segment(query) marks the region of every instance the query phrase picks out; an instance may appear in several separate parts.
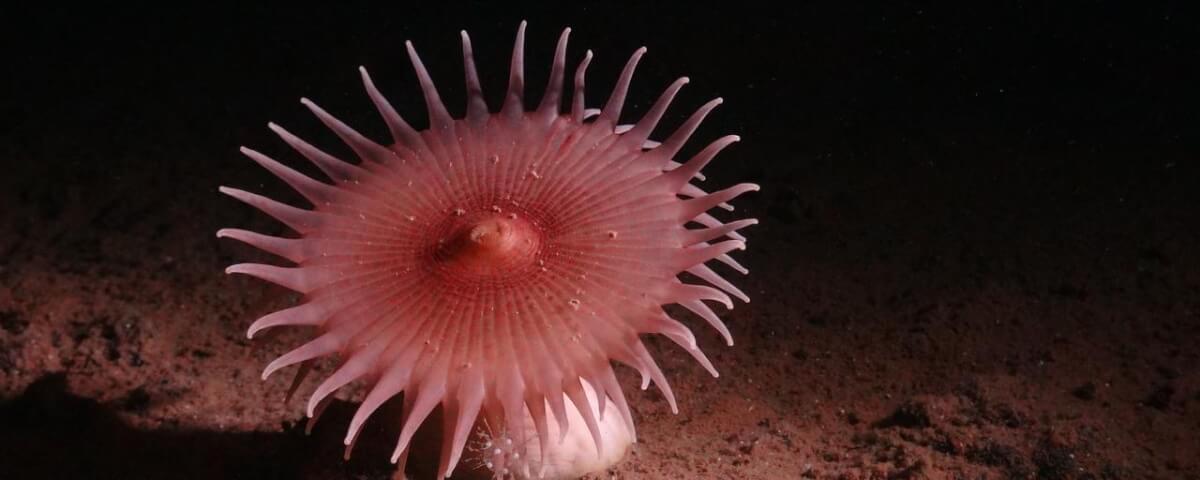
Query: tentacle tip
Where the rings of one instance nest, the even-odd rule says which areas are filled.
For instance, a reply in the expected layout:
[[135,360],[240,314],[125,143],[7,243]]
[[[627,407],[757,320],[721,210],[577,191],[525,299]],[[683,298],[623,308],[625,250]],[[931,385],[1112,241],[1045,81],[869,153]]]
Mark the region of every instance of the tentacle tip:
[[274,131],[278,131],[281,127],[279,125],[272,121],[268,121],[266,125],[270,129]]
[[349,446],[352,444],[353,436],[352,434],[348,434],[343,440],[343,445],[345,446]]
[[262,372],[261,376],[261,380],[267,380],[271,374],[276,370],[270,366],[269,366]]
[[247,340],[248,339],[253,339],[258,330],[251,328],[246,333]]
[[226,238],[228,235],[228,230],[230,229],[221,229],[216,232],[216,238]]
[[248,156],[252,154],[253,153],[259,153],[245,146],[239,146],[239,152],[243,154]]
[[720,105],[724,103],[724,101],[723,97],[718,97],[714,99],[714,105]]
[[520,23],[519,26],[519,28],[524,29],[527,25],[528,21],[523,19]]
[[357,68],[358,71],[363,75],[368,75],[367,71],[365,67],[366,66],[359,65]]
[[589,49],[585,52],[585,60],[590,60],[593,56],[593,50]]

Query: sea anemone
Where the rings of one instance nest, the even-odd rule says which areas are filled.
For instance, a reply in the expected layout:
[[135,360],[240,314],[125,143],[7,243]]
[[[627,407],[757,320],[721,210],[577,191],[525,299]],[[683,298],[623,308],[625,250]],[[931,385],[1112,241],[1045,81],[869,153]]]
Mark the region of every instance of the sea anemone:
[[710,324],[732,345],[730,331],[704,301],[734,307],[730,295],[749,302],[746,295],[705,264],[713,259],[746,273],[727,253],[746,248],[738,229],[757,223],[752,219],[723,222],[706,212],[758,187],[745,183],[709,194],[691,183],[716,154],[739,138],[722,136],[681,164],[673,159],[720,99],[708,101],[660,143],[649,137],[687,77],[674,81],[635,125],[618,124],[631,78],[645,48],[632,53],[603,109],[585,109],[584,79],[592,54],[589,50],[575,72],[569,108],[561,112],[568,28],[559,36],[547,87],[536,109],[526,110],[524,94],[524,21],[514,44],[507,91],[499,113],[488,112],[465,31],[461,34],[468,99],[464,118],[452,118],[410,41],[406,45],[428,109],[429,129],[417,131],[397,113],[360,66],[362,84],[392,135],[390,147],[368,139],[305,98],[300,101],[361,159],[356,164],[337,159],[272,123],[268,127],[330,178],[331,183],[314,180],[252,149],[240,151],[298,191],[313,207],[302,209],[242,190],[222,186],[220,191],[267,213],[299,234],[293,237],[276,237],[234,228],[217,232],[293,262],[295,267],[248,263],[229,266],[225,272],[250,275],[303,294],[303,302],[257,319],[247,335],[278,325],[314,327],[313,339],[268,364],[262,378],[284,367],[300,363],[299,380],[315,359],[337,355],[339,366],[317,388],[306,405],[309,417],[317,416],[337,389],[360,380],[368,392],[351,420],[345,440],[348,453],[368,417],[388,399],[403,393],[403,421],[391,461],[403,466],[417,428],[440,406],[445,423],[437,476],[449,476],[461,458],[477,420],[512,435],[519,446],[535,442],[543,456],[579,425],[570,425],[567,402],[573,405],[598,455],[604,451],[603,412],[615,412],[632,437],[634,420],[613,368],[614,360],[640,371],[643,390],[653,381],[676,413],[676,400],[664,375],[639,337],[643,333],[665,334],[716,377],[717,371],[698,347],[692,332],[663,309],[676,303]]

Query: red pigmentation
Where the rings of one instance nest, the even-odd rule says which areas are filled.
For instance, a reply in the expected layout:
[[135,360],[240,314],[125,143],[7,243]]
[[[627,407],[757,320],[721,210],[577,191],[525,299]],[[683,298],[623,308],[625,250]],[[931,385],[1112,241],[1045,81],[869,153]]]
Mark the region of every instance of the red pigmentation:
[[[477,417],[496,425],[517,425],[532,417],[537,437],[542,452],[559,438],[550,438],[548,422],[556,422],[559,432],[586,427],[598,451],[605,448],[583,386],[590,386],[599,405],[610,401],[632,433],[633,419],[612,367],[614,360],[641,371],[643,388],[653,381],[676,412],[676,401],[665,378],[638,336],[645,333],[663,334],[688,352],[714,376],[718,375],[687,327],[664,312],[663,305],[679,304],[718,330],[732,346],[730,333],[705,300],[732,307],[731,295],[747,302],[747,296],[705,264],[713,259],[746,274],[727,253],[746,248],[738,229],[757,223],[753,218],[724,223],[706,212],[758,187],[745,183],[708,194],[692,183],[715,154],[739,138],[723,136],[681,164],[673,158],[720,99],[705,104],[660,143],[649,137],[686,78],[675,80],[635,125],[617,125],[633,72],[645,49],[634,52],[601,110],[586,109],[582,92],[590,51],[576,70],[569,112],[561,112],[568,28],[559,39],[546,92],[535,110],[524,109],[523,22],[514,47],[508,91],[499,113],[490,113],[483,97],[466,32],[462,33],[468,100],[464,119],[451,118],[410,42],[407,49],[423,91],[431,126],[420,132],[399,116],[362,69],[363,86],[391,132],[390,146],[367,139],[307,99],[302,102],[360,158],[356,163],[337,159],[272,123],[269,127],[331,180],[317,181],[245,147],[242,152],[294,188],[312,204],[312,210],[293,207],[243,190],[221,187],[221,191],[268,214],[299,234],[291,239],[236,229],[220,229],[218,236],[236,239],[293,262],[294,266],[239,264],[227,268],[303,293],[303,303],[259,318],[247,333],[278,326],[314,326],[315,338],[269,363],[262,377],[289,366],[336,355],[340,366],[316,388],[306,408],[316,416],[335,391],[353,381],[365,382],[369,390],[351,421],[345,441],[350,447],[367,418],[386,400],[403,392],[403,423],[392,461],[403,463],[415,431],[439,405],[445,420],[439,478],[454,472]],[[567,425],[563,396],[575,404],[586,425]],[[678,276],[686,271],[707,284],[684,283]]]

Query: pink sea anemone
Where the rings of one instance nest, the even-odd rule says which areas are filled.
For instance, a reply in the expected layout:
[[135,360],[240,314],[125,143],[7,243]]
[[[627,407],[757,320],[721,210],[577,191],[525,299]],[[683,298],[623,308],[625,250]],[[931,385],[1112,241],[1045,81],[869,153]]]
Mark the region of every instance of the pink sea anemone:
[[[403,392],[403,422],[392,460],[403,465],[416,430],[439,405],[445,418],[438,478],[453,473],[478,418],[537,444],[542,453],[580,425],[569,425],[566,401],[573,403],[598,454],[605,448],[598,417],[614,410],[632,435],[633,418],[611,364],[615,360],[641,372],[643,389],[653,380],[677,413],[670,386],[638,335],[661,333],[683,348],[714,376],[718,374],[687,327],[664,312],[663,305],[679,304],[713,326],[732,345],[731,333],[704,300],[732,306],[731,295],[747,302],[747,296],[705,264],[715,259],[745,274],[746,270],[726,254],[746,247],[738,229],[757,223],[753,218],[724,223],[706,212],[758,187],[744,183],[710,194],[691,183],[710,160],[739,137],[722,136],[682,164],[672,160],[720,98],[704,104],[660,144],[648,138],[687,77],[675,81],[634,125],[618,125],[633,72],[645,49],[639,49],[630,57],[605,105],[600,110],[585,109],[584,82],[590,50],[577,68],[568,112],[560,112],[569,28],[559,38],[546,91],[536,109],[526,110],[524,103],[524,22],[514,45],[507,93],[499,113],[490,113],[483,97],[466,32],[461,33],[468,99],[464,118],[452,118],[410,42],[406,45],[428,108],[429,128],[418,132],[396,112],[361,67],[362,84],[392,134],[390,147],[367,139],[307,99],[302,102],[362,160],[356,163],[341,161],[273,124],[268,127],[333,181],[316,181],[252,149],[241,151],[311,201],[313,209],[296,208],[240,189],[223,187],[219,190],[272,216],[300,234],[292,239],[224,228],[216,235],[236,239],[295,263],[292,267],[242,263],[227,268],[303,293],[301,304],[265,316],[251,324],[248,335],[279,325],[313,327],[315,338],[269,363],[262,376],[298,363],[301,377],[314,360],[336,354],[339,367],[315,389],[306,408],[310,417],[318,414],[336,390],[354,381],[364,381],[368,392],[351,421],[345,440],[348,452],[366,419],[386,400]],[[707,284],[686,283],[678,277],[685,272]]]

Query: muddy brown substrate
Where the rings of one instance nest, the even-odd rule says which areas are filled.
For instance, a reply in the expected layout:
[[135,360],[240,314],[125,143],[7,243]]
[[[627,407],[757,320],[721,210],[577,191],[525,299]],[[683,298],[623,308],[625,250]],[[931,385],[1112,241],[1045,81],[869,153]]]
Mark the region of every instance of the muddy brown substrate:
[[[742,255],[753,274],[736,280],[754,299],[724,315],[738,343],[731,348],[693,318],[699,341],[723,375],[713,380],[683,352],[664,341],[651,341],[681,401],[679,415],[672,415],[657,390],[639,391],[633,371],[619,372],[637,417],[640,444],[604,478],[1196,478],[1200,473],[1200,385],[1196,239],[1181,188],[1157,177],[1088,179],[1085,192],[1140,188],[1150,200],[1122,205],[1100,193],[1067,206],[1042,204],[1015,184],[984,188],[988,175],[930,175],[919,192],[909,188],[922,171],[894,178],[863,171],[820,179],[798,175],[767,181],[763,192],[738,205],[763,223],[749,230],[750,250]],[[245,247],[213,238],[218,226],[241,226],[271,232],[280,227],[219,196],[204,182],[165,188],[166,180],[200,175],[205,167],[182,162],[169,169],[138,170],[130,159],[117,181],[104,176],[71,178],[67,187],[26,180],[41,178],[41,167],[27,166],[5,182],[0,240],[0,432],[0,465],[8,478],[386,478],[396,422],[373,421],[350,462],[341,461],[341,436],[355,405],[337,401],[309,437],[304,434],[301,399],[283,402],[288,374],[261,381],[257,374],[269,360],[303,339],[303,332],[276,332],[250,343],[243,334],[251,319],[296,301],[293,295],[256,281],[222,276],[221,268],[235,260],[266,258]],[[252,165],[235,163],[228,183],[250,183]],[[300,390],[309,392],[330,366],[324,365]],[[767,176],[750,168],[745,177]]]

